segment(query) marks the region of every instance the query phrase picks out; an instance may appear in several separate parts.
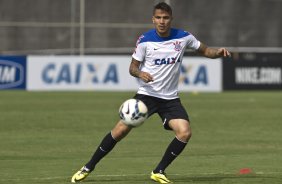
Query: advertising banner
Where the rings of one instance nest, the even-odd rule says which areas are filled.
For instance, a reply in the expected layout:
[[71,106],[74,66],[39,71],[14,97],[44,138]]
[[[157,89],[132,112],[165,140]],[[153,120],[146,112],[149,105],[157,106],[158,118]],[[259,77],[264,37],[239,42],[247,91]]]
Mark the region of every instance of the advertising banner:
[[[136,91],[138,87],[137,79],[129,75],[129,65],[131,61],[131,56],[121,56],[118,55],[114,56],[82,56],[84,57],[76,56],[29,56],[28,61],[27,90],[97,90]],[[181,67],[181,73],[179,83],[179,91],[207,91],[216,92],[222,90],[221,73],[221,64],[220,60],[214,60],[202,58],[186,57],[183,60],[183,64]]]
[[24,56],[1,56],[0,59],[0,90],[7,89],[25,89],[26,85],[26,57]]
[[72,56],[28,56],[28,74],[27,78],[28,82],[27,89],[30,90],[133,90],[137,89],[136,79],[130,76],[129,72],[129,65],[132,57],[126,56]]
[[282,89],[282,61],[267,61],[267,62],[260,60],[256,61],[241,61],[227,62],[223,62],[223,82],[224,90],[235,90],[239,89],[248,90],[261,90],[278,89]]
[[206,92],[218,92],[222,91],[222,63],[220,59],[211,59],[200,57],[184,57],[183,60],[181,68],[181,73],[179,81],[179,90],[182,91],[191,91],[195,92],[199,91]]

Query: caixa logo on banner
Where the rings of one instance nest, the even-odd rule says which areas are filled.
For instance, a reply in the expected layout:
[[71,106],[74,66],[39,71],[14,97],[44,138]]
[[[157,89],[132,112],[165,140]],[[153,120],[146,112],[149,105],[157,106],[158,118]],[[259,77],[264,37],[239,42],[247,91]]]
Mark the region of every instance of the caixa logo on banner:
[[109,82],[114,83],[118,83],[118,76],[117,69],[115,64],[110,64],[105,66],[107,66],[104,70],[104,71],[101,76],[101,72],[96,68],[100,68],[91,63],[83,63],[85,64],[79,63],[75,64],[65,63],[61,65],[50,63],[43,69],[42,74],[42,80],[47,84],[58,84],[62,83],[71,84],[78,84],[82,82],[89,82],[93,84],[97,83],[101,83],[105,84]]
[[[208,77],[207,66],[201,65],[198,66],[194,68],[190,65],[191,66],[186,67],[182,65],[181,68],[181,74],[179,80],[179,82],[184,84],[187,85],[197,85],[199,84],[208,85]],[[191,70],[192,70],[194,69],[193,74],[190,73],[192,73]]]
[[25,79],[24,66],[19,63],[10,60],[6,60],[0,59],[0,89],[18,88],[22,88],[23,84],[24,86]]

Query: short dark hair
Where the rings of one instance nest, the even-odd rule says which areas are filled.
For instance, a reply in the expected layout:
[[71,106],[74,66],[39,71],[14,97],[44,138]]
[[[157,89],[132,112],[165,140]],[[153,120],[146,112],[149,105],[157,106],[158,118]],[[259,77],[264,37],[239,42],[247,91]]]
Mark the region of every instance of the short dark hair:
[[167,12],[172,16],[172,9],[168,4],[164,2],[161,2],[155,5],[153,11],[153,16],[155,12],[155,10],[159,9]]

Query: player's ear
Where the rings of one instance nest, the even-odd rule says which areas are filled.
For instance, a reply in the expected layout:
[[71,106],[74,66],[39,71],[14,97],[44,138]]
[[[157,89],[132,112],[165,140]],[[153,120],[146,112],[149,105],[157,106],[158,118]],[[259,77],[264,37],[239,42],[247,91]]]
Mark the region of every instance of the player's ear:
[[154,19],[154,15],[152,18],[152,22],[155,23]]

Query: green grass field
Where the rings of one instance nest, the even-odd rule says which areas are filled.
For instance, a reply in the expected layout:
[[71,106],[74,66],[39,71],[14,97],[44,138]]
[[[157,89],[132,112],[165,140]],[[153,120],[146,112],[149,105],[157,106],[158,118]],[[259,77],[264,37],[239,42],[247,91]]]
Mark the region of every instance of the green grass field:
[[[41,92],[9,91],[0,91],[0,184],[37,184],[41,183],[56,184],[70,183],[70,178],[90,157],[103,136],[113,127],[118,119],[118,108],[123,101],[133,96],[134,92]],[[282,184],[282,92],[240,92],[206,93],[195,94],[187,93],[181,94],[181,98],[190,115],[192,123],[193,135],[190,142],[184,151],[166,171],[170,179],[176,184]],[[148,175],[159,161],[166,147],[175,135],[163,129],[159,117],[155,114],[141,127],[133,130],[97,167],[95,171],[86,179],[85,183],[110,184],[153,184]],[[250,168],[253,172],[249,174],[238,174],[241,168]]]

